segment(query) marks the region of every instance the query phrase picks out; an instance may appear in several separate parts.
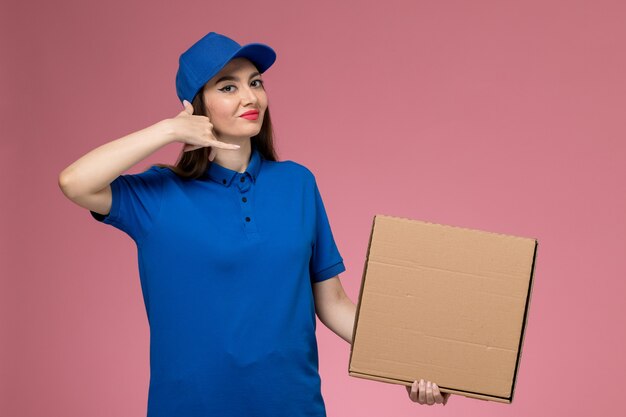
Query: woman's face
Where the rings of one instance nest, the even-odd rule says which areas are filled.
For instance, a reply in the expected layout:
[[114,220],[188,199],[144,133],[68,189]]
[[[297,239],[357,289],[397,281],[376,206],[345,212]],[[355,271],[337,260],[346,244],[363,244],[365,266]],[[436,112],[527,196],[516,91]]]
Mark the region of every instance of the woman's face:
[[[255,66],[247,58],[234,58],[221,71],[205,84],[202,93],[207,115],[213,125],[213,130],[220,140],[229,139],[233,141],[240,141],[256,135],[260,132],[268,102],[261,76]],[[258,110],[258,115],[257,119],[240,117],[242,114],[251,110]]]

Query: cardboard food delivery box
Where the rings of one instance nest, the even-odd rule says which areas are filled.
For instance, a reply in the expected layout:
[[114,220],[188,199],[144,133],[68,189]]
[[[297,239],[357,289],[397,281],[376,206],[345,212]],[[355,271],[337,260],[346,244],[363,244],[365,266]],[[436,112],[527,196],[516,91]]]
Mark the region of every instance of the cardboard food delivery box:
[[485,400],[512,403],[530,299],[538,240],[377,214],[373,220],[357,308],[349,364],[349,376],[410,386],[414,380],[424,379],[437,383],[441,391]]

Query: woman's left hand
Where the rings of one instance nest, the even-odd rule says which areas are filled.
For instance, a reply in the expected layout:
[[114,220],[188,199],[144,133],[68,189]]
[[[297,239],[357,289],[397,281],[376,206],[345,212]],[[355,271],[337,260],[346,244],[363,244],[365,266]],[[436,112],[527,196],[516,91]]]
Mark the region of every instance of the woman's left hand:
[[441,393],[437,384],[421,379],[418,382],[416,379],[411,387],[406,386],[407,391],[411,400],[423,405],[443,404],[444,405],[447,403],[450,393]]

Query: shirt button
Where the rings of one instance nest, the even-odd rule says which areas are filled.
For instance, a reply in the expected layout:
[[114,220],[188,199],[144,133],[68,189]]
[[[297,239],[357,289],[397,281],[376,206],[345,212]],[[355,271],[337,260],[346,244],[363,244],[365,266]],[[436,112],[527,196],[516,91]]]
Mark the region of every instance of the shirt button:
[[247,198],[246,197],[242,197],[242,201],[245,202],[247,202]]
[[245,181],[245,177],[242,176],[240,179],[240,182],[244,182]]
[[247,223],[248,222],[250,221],[250,217],[246,217],[245,219]]

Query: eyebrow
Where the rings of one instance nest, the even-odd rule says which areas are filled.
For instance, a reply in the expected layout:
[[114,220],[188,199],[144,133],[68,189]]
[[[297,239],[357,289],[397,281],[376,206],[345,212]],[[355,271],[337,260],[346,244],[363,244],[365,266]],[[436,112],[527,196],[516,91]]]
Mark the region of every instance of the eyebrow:
[[[231,76],[223,76],[216,81],[215,84],[217,84],[222,81],[237,81],[238,79],[238,78]],[[253,72],[249,77],[249,79],[251,79],[256,76],[261,74],[258,72]]]

